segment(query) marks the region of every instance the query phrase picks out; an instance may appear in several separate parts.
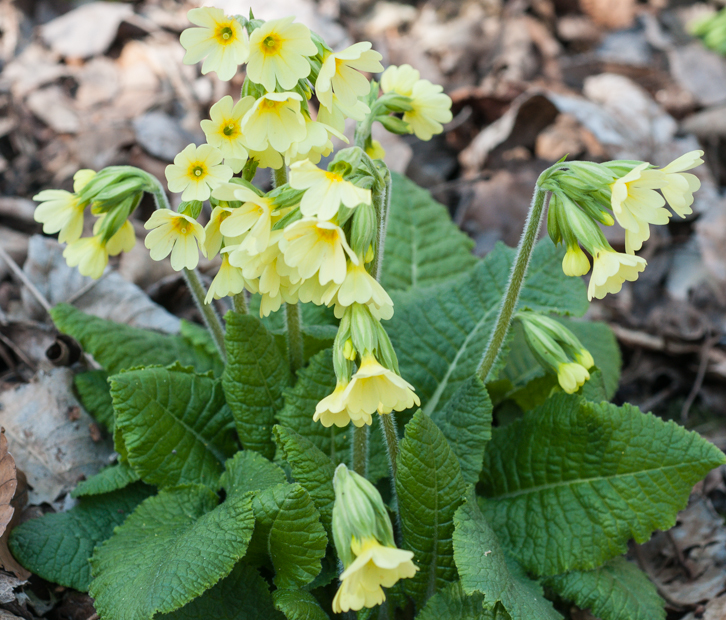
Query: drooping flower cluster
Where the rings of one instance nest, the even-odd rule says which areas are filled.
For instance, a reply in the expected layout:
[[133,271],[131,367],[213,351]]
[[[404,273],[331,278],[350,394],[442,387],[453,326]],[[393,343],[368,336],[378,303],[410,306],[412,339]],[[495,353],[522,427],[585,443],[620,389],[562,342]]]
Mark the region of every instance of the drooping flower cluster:
[[[588,299],[603,298],[606,294],[619,292],[624,281],[634,281],[645,268],[647,261],[635,254],[649,237],[651,224],[666,225],[673,214],[665,207],[666,203],[680,218],[692,214],[693,193],[701,186],[697,176],[687,172],[703,163],[701,151],[691,151],[662,168],[655,168],[646,162],[617,160],[598,164],[587,162],[567,162],[558,167],[542,182],[541,187],[552,192],[548,215],[548,233],[555,243],[565,242],[567,250],[562,264],[565,275],[580,276],[590,271],[590,262],[580,245],[593,257],[593,267],[588,289]],[[616,222],[625,230],[625,253],[616,252],[606,240],[598,224],[610,226]]]

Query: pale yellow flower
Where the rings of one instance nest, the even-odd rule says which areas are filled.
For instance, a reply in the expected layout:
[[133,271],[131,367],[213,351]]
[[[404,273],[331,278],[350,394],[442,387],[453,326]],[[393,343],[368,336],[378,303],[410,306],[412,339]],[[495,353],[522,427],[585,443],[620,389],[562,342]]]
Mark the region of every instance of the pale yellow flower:
[[413,92],[413,87],[420,79],[420,73],[410,65],[406,64],[399,66],[389,66],[384,72],[381,78],[381,88],[384,93],[394,92],[402,96],[411,97]]
[[359,42],[339,52],[329,53],[324,60],[315,84],[315,92],[318,99],[323,106],[332,109],[333,105],[333,92],[344,106],[354,106],[360,97],[368,95],[371,87],[370,82],[360,72],[378,73],[384,70],[380,62],[382,57],[380,53],[371,50],[372,45],[368,42]]
[[587,273],[590,268],[590,263],[586,255],[578,245],[567,247],[567,250],[562,262],[563,273],[568,276],[581,276]]
[[220,229],[221,224],[226,218],[230,216],[234,209],[228,207],[216,206],[213,210],[209,221],[205,227],[204,255],[208,258],[213,258],[221,249],[224,237]]
[[64,250],[63,255],[67,263],[71,267],[78,267],[78,271],[83,275],[96,279],[100,278],[104,271],[108,263],[108,252],[100,237],[93,236],[79,239],[69,244]]
[[[121,227],[106,243],[106,251],[111,256],[115,256],[121,253],[130,251],[134,248],[136,240],[136,235],[133,225],[126,219]],[[94,235],[99,235],[105,218],[107,214],[102,214],[95,222],[93,230]]]
[[291,165],[289,185],[295,189],[306,191],[302,198],[300,205],[301,212],[307,217],[317,217],[322,220],[332,219],[342,204],[351,209],[362,203],[371,204],[371,190],[360,188],[345,180],[342,175],[320,169],[308,160],[304,160]]
[[287,264],[297,269],[301,277],[305,279],[311,278],[317,271],[320,284],[324,285],[332,280],[339,284],[344,281],[346,273],[346,252],[352,262],[357,262],[357,258],[350,247],[341,228],[332,222],[320,221],[314,218],[303,218],[286,227],[283,238],[280,242],[280,246]]
[[380,142],[376,140],[372,140],[370,146],[365,149],[366,154],[373,159],[377,159],[384,160],[386,152]]
[[223,254],[222,259],[222,263],[218,272],[212,282],[205,298],[205,304],[209,304],[213,299],[217,299],[238,294],[244,290],[246,281],[242,274],[242,270],[229,264],[228,255]]
[[314,121],[304,115],[306,130],[306,135],[304,139],[297,142],[293,142],[285,154],[285,161],[289,164],[304,159],[309,159],[312,163],[317,164],[321,158],[330,154],[335,149],[330,136],[335,136],[343,142],[347,144],[349,141],[346,136],[330,126],[318,121]]
[[220,79],[226,81],[231,79],[237,71],[237,67],[245,62],[249,55],[249,46],[246,30],[232,17],[227,17],[221,9],[210,7],[191,9],[187,14],[189,21],[201,28],[189,28],[183,31],[180,37],[181,44],[187,51],[182,62],[186,64],[194,64],[206,57],[202,67],[202,74],[212,71],[216,71]]
[[695,175],[684,172],[703,164],[703,151],[697,150],[685,154],[672,162],[659,171],[665,176],[665,185],[660,189],[669,205],[680,217],[684,217],[692,212],[691,206],[693,202],[693,193],[699,189],[701,184],[699,179]]
[[225,96],[212,106],[210,113],[211,120],[206,119],[201,121],[201,127],[205,134],[208,144],[219,149],[225,160],[225,164],[229,165],[236,174],[241,170],[248,157],[248,152],[245,146],[241,128],[242,119],[254,103],[255,99],[251,96],[245,97],[235,105],[231,96]]
[[78,171],[74,176],[74,194],[64,190],[43,190],[32,198],[40,203],[34,213],[34,220],[43,224],[43,233],[50,234],[59,233],[58,239],[59,243],[71,243],[79,239],[82,233],[84,220],[83,214],[87,204],[80,201],[76,194],[96,175],[95,171],[84,169]]
[[398,580],[413,577],[418,569],[413,562],[413,552],[381,545],[375,538],[365,538],[360,541],[353,537],[351,548],[356,558],[340,576],[341,585],[333,600],[332,608],[335,613],[342,613],[351,610],[358,611],[364,607],[371,608],[384,602],[386,598],[381,586],[388,588],[393,586]]
[[268,93],[257,99],[252,107],[246,114],[242,121],[242,131],[249,149],[255,151],[264,151],[271,147],[279,152],[284,152],[295,142],[303,140],[306,135],[305,121],[300,111],[300,103],[303,99],[298,93],[290,92],[276,93]]
[[347,106],[338,99],[337,95],[333,94],[331,109],[321,105],[318,111],[317,120],[341,133],[345,132],[345,122],[347,118],[357,121],[363,121],[371,109],[363,102],[359,100],[352,106]]
[[171,265],[174,270],[179,271],[184,268],[193,269],[197,266],[199,259],[198,245],[203,248],[205,237],[204,229],[201,225],[189,216],[166,209],[156,210],[145,224],[145,228],[150,230],[145,239],[145,245],[150,251],[151,258],[156,261],[162,260],[171,253]]
[[311,38],[309,29],[302,24],[292,22],[296,19],[292,16],[268,21],[253,31],[250,37],[250,52],[246,75],[254,82],[263,85],[267,91],[274,91],[278,83],[283,90],[292,90],[299,80],[306,78],[310,74],[311,68],[307,57],[317,55],[317,48]]
[[360,427],[372,424],[372,416],[363,411],[357,413],[352,416],[348,410],[344,398],[344,394],[348,384],[347,382],[338,382],[334,391],[330,394],[318,402],[312,421],[319,422],[326,428],[334,425],[341,428],[346,426],[352,421],[356,427]]
[[420,406],[420,400],[414,391],[413,387],[401,377],[392,371],[382,366],[373,355],[367,353],[362,356],[360,368],[353,376],[343,395],[347,408],[351,414],[358,414],[362,411],[371,414],[375,413],[386,414],[392,411],[403,411],[415,405]]
[[315,277],[304,280],[300,280],[297,290],[297,294],[300,301],[304,303],[312,303],[316,305],[323,305],[327,306],[331,305],[340,286],[341,285],[331,281],[324,285],[320,284],[319,279]]
[[632,254],[641,248],[644,241],[648,239],[650,234],[649,224],[667,224],[671,215],[669,211],[664,208],[665,200],[656,190],[665,184],[665,178],[661,171],[648,169],[649,163],[641,163],[628,173],[611,184],[611,204],[616,220],[626,230],[625,238],[626,252]]
[[590,375],[587,369],[581,364],[573,362],[567,363],[559,363],[557,373],[558,382],[564,391],[569,394],[576,393],[583,384],[590,379]]
[[346,308],[355,303],[367,305],[374,317],[379,320],[383,319],[388,320],[393,316],[393,301],[385,290],[365,268],[363,261],[359,256],[358,264],[349,263],[345,279],[338,290],[335,299],[335,314],[336,318],[342,318]]
[[259,151],[249,150],[248,158],[255,159],[258,163],[258,168],[266,168],[277,169],[281,168],[284,162],[283,157],[280,153],[270,146],[263,151]]
[[174,164],[167,166],[165,173],[168,183],[169,190],[175,193],[182,192],[182,200],[187,201],[197,200],[202,201],[209,199],[213,188],[228,181],[232,175],[232,170],[228,166],[221,164],[223,156],[220,150],[206,144],[197,147],[192,143],[175,157]]
[[635,281],[639,273],[643,271],[647,264],[645,259],[634,255],[620,253],[602,248],[595,253],[593,269],[588,288],[588,301],[594,297],[600,299],[604,298],[606,294],[619,292],[624,281]]
[[410,105],[413,109],[404,113],[403,120],[411,126],[411,130],[420,140],[430,140],[434,134],[440,134],[443,130],[443,124],[450,122],[452,118],[451,108],[452,102],[450,97],[443,93],[443,88],[439,85],[435,85],[427,80],[419,80],[413,86]]
[[272,224],[271,216],[273,205],[269,199],[258,195],[247,187],[234,184],[226,184],[214,189],[215,198],[228,201],[233,200],[241,201],[243,203],[240,207],[232,209],[230,214],[220,223],[220,232],[226,237],[237,237],[245,235],[238,248],[254,255],[263,252],[268,246]]

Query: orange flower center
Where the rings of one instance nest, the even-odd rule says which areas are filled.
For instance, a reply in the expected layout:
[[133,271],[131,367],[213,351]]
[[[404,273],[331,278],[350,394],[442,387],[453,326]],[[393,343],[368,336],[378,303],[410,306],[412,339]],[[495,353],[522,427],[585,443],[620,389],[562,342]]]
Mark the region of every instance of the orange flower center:
[[223,45],[228,45],[235,41],[235,36],[233,28],[231,26],[231,22],[219,24],[215,32],[215,38],[218,44]]

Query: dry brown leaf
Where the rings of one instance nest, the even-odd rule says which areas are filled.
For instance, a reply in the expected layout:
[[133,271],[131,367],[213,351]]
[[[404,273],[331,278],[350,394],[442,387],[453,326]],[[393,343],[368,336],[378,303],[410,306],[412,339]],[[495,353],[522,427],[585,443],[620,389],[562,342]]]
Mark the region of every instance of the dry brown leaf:
[[580,5],[584,13],[590,16],[597,24],[613,30],[629,28],[633,23],[635,16],[635,12],[636,4],[635,0],[580,0]]

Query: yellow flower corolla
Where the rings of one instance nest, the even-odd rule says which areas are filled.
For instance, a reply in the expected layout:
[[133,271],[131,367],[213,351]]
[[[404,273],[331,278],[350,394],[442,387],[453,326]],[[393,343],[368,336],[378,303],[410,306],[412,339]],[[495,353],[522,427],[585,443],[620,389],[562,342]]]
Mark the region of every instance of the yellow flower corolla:
[[254,103],[254,97],[245,97],[235,104],[231,96],[225,96],[210,108],[210,120],[206,119],[201,121],[201,127],[204,132],[209,145],[219,149],[223,156],[226,164],[230,166],[235,174],[241,170],[248,156],[248,152],[245,146],[241,129],[241,123],[244,116]]
[[331,134],[347,144],[350,142],[345,135],[330,126],[318,121],[314,121],[304,115],[306,130],[306,135],[304,139],[298,142],[293,142],[285,154],[285,159],[288,164],[305,159],[309,159],[312,163],[317,164],[321,158],[327,156],[333,151],[334,147],[331,138]]
[[300,204],[300,210],[305,217],[317,217],[322,220],[329,220],[333,218],[342,204],[351,209],[362,203],[371,204],[371,190],[360,188],[345,180],[342,175],[320,169],[307,159],[291,164],[289,186],[299,190],[306,190]]
[[590,268],[590,263],[588,258],[579,246],[580,245],[576,245],[568,247],[562,262],[563,273],[568,276],[581,276],[586,274]]
[[430,140],[434,134],[440,134],[443,130],[443,124],[450,122],[452,118],[451,108],[452,100],[448,95],[444,94],[442,86],[433,84],[427,80],[419,80],[413,86],[410,105],[413,109],[404,113],[403,120],[408,123],[413,133],[421,140]]
[[[133,225],[126,219],[120,228],[111,237],[106,243],[106,251],[111,256],[115,256],[121,253],[130,251],[134,248],[136,240],[136,235]],[[95,222],[93,230],[94,235],[98,236],[101,231],[106,214],[102,214]]]
[[381,88],[384,93],[394,92],[402,96],[411,97],[413,92],[413,87],[420,79],[420,73],[410,65],[406,64],[399,66],[389,66],[384,72],[381,78]]
[[198,147],[191,143],[175,157],[174,164],[167,166],[165,173],[168,183],[169,190],[175,193],[182,192],[182,200],[187,201],[197,200],[201,201],[208,200],[214,187],[226,182],[232,177],[231,167],[221,164],[223,156],[220,150],[209,145],[205,144]]
[[372,416],[364,411],[351,415],[347,408],[344,394],[349,382],[338,382],[334,391],[317,403],[313,419],[315,422],[319,422],[326,428],[334,425],[341,428],[346,426],[352,421],[355,426],[359,427],[372,424]]
[[344,281],[338,290],[335,299],[335,314],[336,318],[342,318],[346,308],[355,303],[367,305],[373,316],[379,320],[389,320],[393,315],[393,301],[385,290],[375,278],[368,273],[364,265],[364,261],[359,257],[358,265],[349,262],[346,276]]
[[671,214],[665,207],[665,199],[655,190],[664,186],[664,177],[661,171],[648,169],[649,164],[644,162],[611,184],[611,206],[616,219],[626,232],[625,237],[626,252],[632,254],[641,248],[644,241],[648,239],[650,235],[649,224],[667,224]]
[[290,148],[291,144],[303,140],[306,136],[306,130],[305,121],[300,111],[300,104],[302,97],[297,93],[291,92],[275,93],[268,93],[257,99],[252,107],[245,115],[242,121],[242,130],[248,148],[253,151],[265,151],[270,147],[279,152],[283,152]]
[[359,42],[339,52],[329,53],[323,62],[315,84],[315,94],[322,105],[329,109],[333,108],[333,92],[344,106],[354,106],[360,97],[368,95],[371,87],[370,82],[360,72],[378,73],[384,70],[380,62],[382,57],[380,53],[371,50],[372,45],[368,42]]
[[401,377],[392,371],[382,366],[373,355],[367,353],[363,355],[360,367],[353,376],[343,395],[347,408],[351,415],[359,415],[361,411],[373,415],[376,411],[381,414],[386,414],[392,411],[403,411],[415,405],[420,406],[420,399],[415,393],[413,387]]
[[179,271],[184,268],[193,269],[197,266],[199,259],[198,245],[203,248],[205,237],[204,229],[201,225],[189,216],[166,209],[156,210],[145,224],[145,228],[150,230],[145,239],[145,245],[150,251],[151,258],[156,261],[162,260],[171,253],[171,265],[174,270]]
[[221,249],[224,237],[220,229],[221,223],[232,213],[233,209],[227,207],[217,206],[212,211],[209,222],[205,225],[204,255],[208,258],[213,258]]
[[84,220],[83,213],[87,205],[81,202],[76,195],[95,175],[95,171],[84,169],[78,171],[74,176],[74,194],[64,190],[43,190],[32,198],[40,203],[34,213],[34,220],[43,224],[43,233],[50,234],[59,233],[58,239],[60,243],[71,243],[79,239],[82,233]]
[[238,294],[245,288],[246,281],[242,274],[242,270],[231,265],[227,255],[223,253],[222,262],[218,272],[212,282],[205,298],[205,304],[209,304],[213,299],[217,299]]
[[603,299],[607,293],[613,294],[620,291],[624,281],[635,281],[640,273],[645,269],[647,263],[642,257],[617,252],[603,248],[601,248],[595,252],[593,269],[588,288],[588,301],[594,298]]
[[332,101],[332,108],[327,108],[322,105],[318,111],[317,120],[341,133],[345,132],[345,122],[347,118],[362,122],[370,111],[370,109],[364,102],[359,100],[352,106],[347,106],[338,99],[337,95],[333,94]]
[[380,142],[376,140],[372,140],[370,146],[365,149],[366,154],[373,159],[377,159],[384,160],[386,152]]
[[250,37],[250,52],[246,75],[254,82],[263,85],[268,92],[275,91],[278,83],[283,90],[292,90],[299,80],[306,78],[310,74],[311,68],[307,57],[317,55],[317,48],[311,38],[309,29],[302,24],[292,22],[296,19],[292,16],[268,21],[253,31]]
[[324,285],[331,281],[340,284],[344,281],[346,273],[346,252],[352,262],[357,262],[358,259],[350,247],[341,228],[332,222],[320,221],[314,218],[303,218],[286,227],[280,245],[286,263],[297,269],[301,277],[305,279],[311,278],[317,271],[320,284]]
[[575,393],[586,381],[590,379],[590,375],[587,369],[581,364],[573,362],[567,363],[559,363],[557,373],[558,382],[564,391],[569,394]]
[[364,538],[359,542],[354,536],[351,543],[351,548],[356,558],[340,576],[341,585],[333,600],[332,608],[335,613],[342,613],[351,610],[358,611],[364,607],[371,608],[384,602],[386,597],[381,587],[391,587],[400,579],[413,577],[418,569],[413,562],[413,552],[381,545],[375,538]]
[[92,236],[79,239],[69,244],[64,250],[63,255],[67,263],[71,267],[77,267],[79,272],[83,275],[96,279],[100,278],[103,273],[108,262],[108,258],[109,254],[106,246],[98,236]]
[[261,253],[267,248],[270,238],[272,222],[271,215],[273,207],[270,200],[257,194],[253,191],[246,187],[234,184],[225,184],[215,189],[213,193],[216,198],[227,201],[236,200],[244,203],[239,207],[231,210],[230,214],[220,224],[220,231],[224,237],[237,237],[245,235],[238,248],[253,255]]
[[202,74],[212,71],[216,71],[220,79],[226,81],[231,79],[237,71],[237,67],[245,62],[249,55],[249,47],[246,30],[232,17],[227,17],[221,9],[210,7],[191,9],[187,14],[188,20],[200,28],[189,28],[183,31],[180,37],[181,44],[187,51],[182,62],[186,64],[194,64],[205,58],[202,68]]
[[318,277],[305,280],[301,280],[296,290],[299,300],[304,303],[313,303],[320,306],[321,305],[330,306],[340,285],[334,282],[330,282],[324,285],[320,284]]
[[699,179],[695,175],[684,172],[703,164],[703,151],[697,150],[685,154],[658,171],[664,175],[665,185],[661,187],[661,191],[669,205],[680,217],[684,217],[692,212],[691,206],[693,202],[693,193],[699,189],[701,184]]

